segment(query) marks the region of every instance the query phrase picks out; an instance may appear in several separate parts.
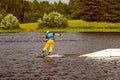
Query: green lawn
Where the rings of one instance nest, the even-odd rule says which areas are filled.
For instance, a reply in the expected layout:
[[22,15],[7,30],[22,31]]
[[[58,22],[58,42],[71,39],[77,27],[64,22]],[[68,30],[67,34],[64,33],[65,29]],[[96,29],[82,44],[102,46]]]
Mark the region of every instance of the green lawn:
[[38,23],[27,23],[25,24],[20,24],[20,28],[24,29],[26,31],[36,31],[37,27],[38,27]]
[[68,23],[71,30],[76,31],[77,30],[79,32],[120,32],[120,23],[115,23],[101,22],[88,22],[81,20],[69,20]]
[[120,23],[114,23],[100,22],[88,22],[80,20],[69,20],[68,23],[70,27],[120,27]]
[[41,29],[37,30],[38,26],[38,23],[32,23],[20,24],[20,28],[22,29],[7,30],[0,30],[0,32],[33,32],[37,31],[42,32],[46,32],[48,30],[55,32],[120,32],[120,23],[114,23],[100,22],[88,22],[81,20],[68,20],[68,23],[69,27],[65,29]]

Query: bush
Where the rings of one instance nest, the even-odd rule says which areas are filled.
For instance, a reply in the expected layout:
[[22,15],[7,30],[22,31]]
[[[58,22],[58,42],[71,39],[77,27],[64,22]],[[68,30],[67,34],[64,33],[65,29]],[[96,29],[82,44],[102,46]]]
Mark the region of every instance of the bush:
[[6,15],[2,20],[1,23],[1,28],[4,29],[14,29],[19,28],[19,22],[17,18],[11,14]]
[[44,14],[43,19],[39,19],[38,21],[40,28],[64,28],[68,27],[67,19],[62,15],[60,13],[56,12],[52,12],[50,13],[47,15],[48,14]]
[[0,16],[0,23],[3,18],[3,15],[1,13]]
[[0,30],[1,28],[1,21],[3,17],[1,13],[0,15]]

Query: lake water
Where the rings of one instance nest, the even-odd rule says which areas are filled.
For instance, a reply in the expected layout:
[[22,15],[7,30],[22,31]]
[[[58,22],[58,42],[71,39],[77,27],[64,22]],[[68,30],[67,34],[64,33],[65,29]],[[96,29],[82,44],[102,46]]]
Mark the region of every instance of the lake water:
[[[114,48],[120,48],[120,33],[95,33],[97,32],[93,33],[75,33],[77,32],[73,33],[69,32],[70,33],[62,33],[65,35],[62,37],[54,37],[56,38],[54,51],[55,55],[56,53],[59,54],[85,54],[98,51],[105,49]],[[26,50],[25,52],[28,51],[36,52],[40,52],[45,44],[46,43],[42,41],[43,39],[44,36],[45,38],[45,33],[35,33],[29,32],[31,33],[27,32],[29,33],[1,33],[0,36],[0,41],[1,49],[5,48],[4,47],[9,49],[10,48],[14,48],[15,50],[19,50],[16,48],[22,48]]]
[[[36,57],[36,53],[40,53],[45,43],[45,42],[42,41],[43,37],[45,37],[45,33],[30,33],[26,32],[28,33],[1,33],[0,36],[0,79],[3,80],[18,80],[22,79],[27,80],[99,80],[119,80],[120,78],[120,58],[78,58],[75,54],[79,55],[80,54],[85,54],[105,49],[112,48],[119,48],[120,46],[120,36],[119,38],[120,33],[62,33],[65,35],[62,37],[56,37],[56,39],[54,53],[59,54],[65,54],[69,56],[62,58],[50,58],[46,57],[44,58]],[[73,55],[69,55],[69,54],[73,54]]]

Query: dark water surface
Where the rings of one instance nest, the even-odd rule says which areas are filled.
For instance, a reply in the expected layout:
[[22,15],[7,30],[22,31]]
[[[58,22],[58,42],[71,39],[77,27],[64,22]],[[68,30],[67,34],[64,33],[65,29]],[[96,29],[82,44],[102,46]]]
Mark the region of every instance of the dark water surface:
[[45,43],[46,42],[42,41],[43,37],[45,37],[45,33],[0,33],[0,80],[120,80],[120,58],[79,58],[75,56],[82,54],[85,54],[101,50],[111,48],[119,48],[120,46],[120,33],[62,33],[65,35],[62,37],[56,37],[55,47],[54,52],[54,54],[65,54],[66,56],[67,57],[57,58],[42,58],[36,57],[36,53],[40,53]]
[[[62,33],[65,35],[62,37],[56,37],[56,39],[54,53],[61,54],[84,54],[93,52],[105,49],[112,48],[120,48],[120,33]],[[45,33],[1,33],[0,36],[0,40],[1,48],[2,48],[6,47],[4,46],[11,47],[9,46],[16,48],[16,50],[22,48],[29,51],[29,50],[35,52],[40,52],[42,49],[45,43],[43,40],[42,42],[43,38],[44,36],[45,38]]]

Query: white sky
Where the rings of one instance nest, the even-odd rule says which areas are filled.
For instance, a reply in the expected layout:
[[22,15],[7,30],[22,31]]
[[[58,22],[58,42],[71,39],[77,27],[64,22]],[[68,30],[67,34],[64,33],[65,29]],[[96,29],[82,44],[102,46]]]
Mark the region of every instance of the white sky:
[[[40,1],[49,1],[51,3],[60,1],[58,0],[37,0]],[[70,1],[68,0],[60,0],[63,2],[68,3]],[[34,0],[29,0],[32,1]]]

